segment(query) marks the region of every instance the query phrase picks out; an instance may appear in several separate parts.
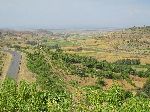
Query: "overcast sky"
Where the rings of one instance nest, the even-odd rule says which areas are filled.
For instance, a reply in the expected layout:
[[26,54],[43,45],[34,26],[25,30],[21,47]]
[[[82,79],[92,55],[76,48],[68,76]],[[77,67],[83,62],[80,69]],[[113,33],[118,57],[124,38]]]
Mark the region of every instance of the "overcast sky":
[[150,0],[0,0],[0,27],[3,28],[91,28],[112,27],[128,27],[133,26],[150,25]]

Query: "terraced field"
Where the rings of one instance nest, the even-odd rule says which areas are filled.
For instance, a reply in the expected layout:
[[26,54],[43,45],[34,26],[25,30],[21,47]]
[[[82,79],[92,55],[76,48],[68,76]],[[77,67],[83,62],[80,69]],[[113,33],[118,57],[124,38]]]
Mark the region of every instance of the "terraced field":
[[87,56],[91,56],[96,58],[100,60],[106,60],[110,62],[112,62],[116,61],[120,59],[124,59],[128,58],[133,59],[140,59],[142,64],[149,64],[150,62],[150,28],[148,27],[144,28],[144,27],[137,28],[139,27],[134,27],[136,28],[126,29],[122,30],[114,32],[115,31],[104,33],[104,34],[93,36],[89,38],[80,38],[72,37],[68,40],[71,42],[75,42],[77,43],[76,46],[66,46],[62,47],[62,49],[69,53],[79,54],[80,55]]
[[[150,59],[149,46],[150,28],[137,28],[133,28],[112,32],[107,32],[102,35],[98,34],[100,33],[87,35],[81,34],[74,36],[70,35],[70,37],[53,39],[51,38],[43,38],[45,39],[39,38],[38,42],[44,42],[37,45],[25,45],[28,47],[24,47],[17,45],[16,49],[25,54],[23,58],[20,71],[23,71],[18,75],[21,75],[19,81],[21,82],[16,82],[11,79],[6,79],[3,84],[0,88],[0,111],[35,112],[93,112],[138,112],[149,112],[150,108],[150,78]],[[27,80],[29,83],[21,80],[23,79]],[[27,76],[26,73],[30,73]],[[31,82],[35,82],[32,85]]]

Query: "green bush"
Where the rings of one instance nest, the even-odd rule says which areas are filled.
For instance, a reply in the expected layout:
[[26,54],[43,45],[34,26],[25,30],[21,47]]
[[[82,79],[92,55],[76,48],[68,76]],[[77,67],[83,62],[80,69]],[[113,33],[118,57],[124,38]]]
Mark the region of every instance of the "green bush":
[[97,80],[96,84],[99,86],[105,86],[106,84],[104,80],[103,80],[100,76]]
[[150,98],[150,79],[148,79],[143,88],[143,90]]

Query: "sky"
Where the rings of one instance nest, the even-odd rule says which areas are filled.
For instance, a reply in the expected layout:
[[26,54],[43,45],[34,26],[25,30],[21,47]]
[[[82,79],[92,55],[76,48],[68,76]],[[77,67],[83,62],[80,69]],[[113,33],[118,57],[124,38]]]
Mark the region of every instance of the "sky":
[[118,28],[127,27],[137,26],[150,25],[150,0],[0,0],[0,28],[55,28],[59,29],[64,28],[97,28],[114,27]]

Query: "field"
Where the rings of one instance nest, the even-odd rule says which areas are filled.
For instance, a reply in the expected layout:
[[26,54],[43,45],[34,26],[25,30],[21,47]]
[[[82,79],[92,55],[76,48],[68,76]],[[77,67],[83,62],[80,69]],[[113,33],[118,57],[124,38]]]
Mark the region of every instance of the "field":
[[3,82],[3,84],[0,88],[0,111],[5,111],[32,112],[30,111],[39,112],[92,112],[113,112],[149,112],[150,108],[150,78],[149,80],[150,72],[150,27],[135,27],[127,29],[122,29],[115,31],[100,32],[98,31],[89,31],[59,32],[44,34],[40,32],[37,35],[35,32],[22,34],[22,38],[13,39],[17,36],[6,36],[3,44],[8,46],[10,49],[17,50],[21,53],[22,57],[19,71],[17,81],[7,78]]

